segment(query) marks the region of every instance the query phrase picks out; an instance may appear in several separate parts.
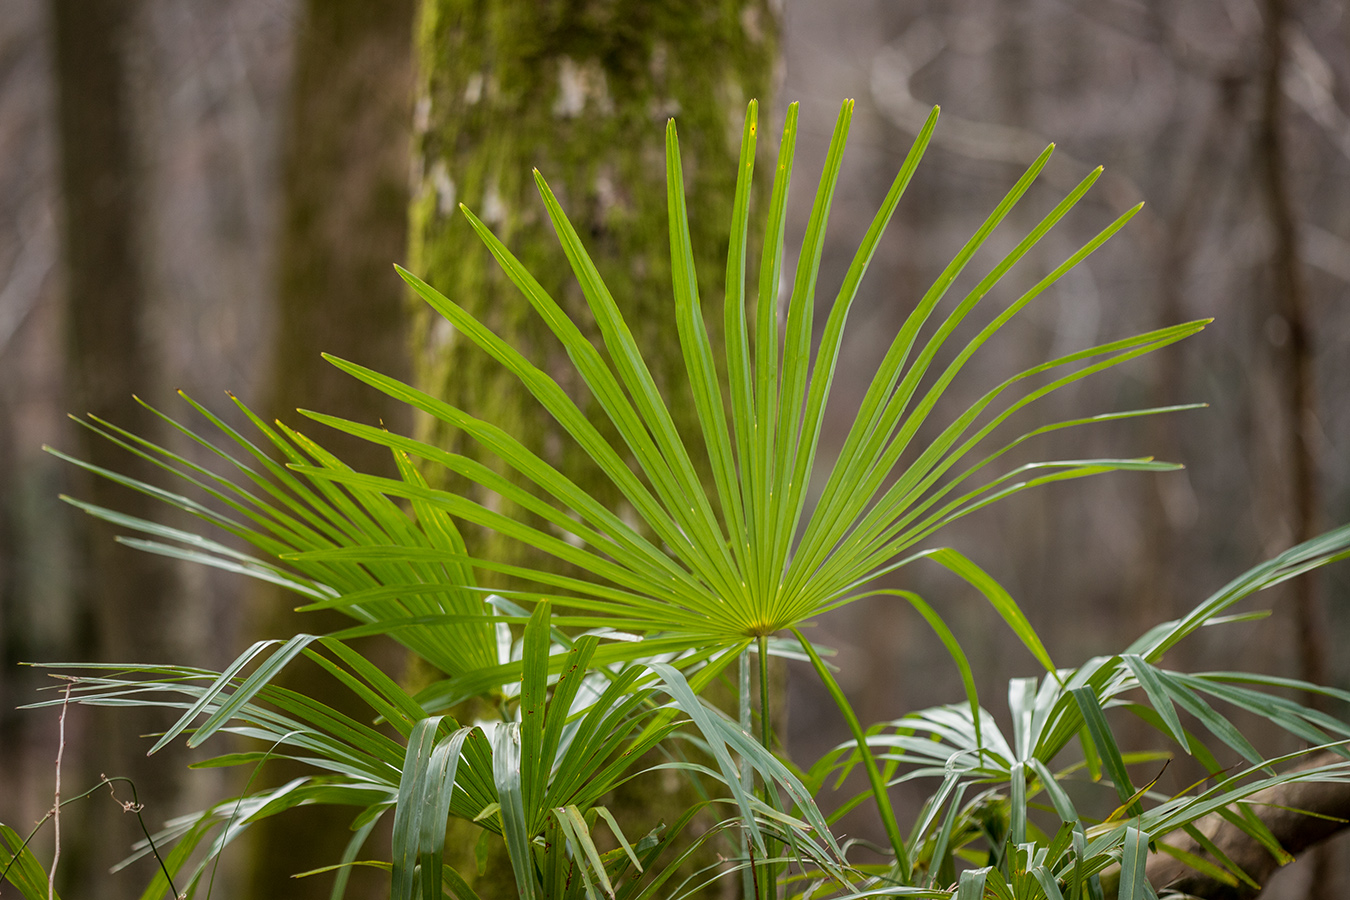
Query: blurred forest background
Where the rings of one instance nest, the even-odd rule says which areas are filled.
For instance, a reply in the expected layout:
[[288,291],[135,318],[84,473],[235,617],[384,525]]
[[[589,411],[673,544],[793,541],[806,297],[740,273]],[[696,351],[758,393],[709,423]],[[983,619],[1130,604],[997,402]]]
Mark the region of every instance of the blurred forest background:
[[[930,105],[943,106],[936,138],[862,287],[832,411],[841,424],[911,305],[1030,161],[1052,139],[1060,148],[1019,221],[1025,227],[1099,162],[1107,167],[1100,185],[1001,290],[1009,298],[1133,203],[1148,204],[1127,229],[1026,313],[985,356],[964,397],[1047,357],[1180,320],[1215,317],[1204,334],[1162,354],[1052,396],[1034,420],[1202,400],[1208,409],[1055,436],[1034,450],[1038,458],[1149,454],[1186,464],[1185,473],[1123,476],[1020,495],[940,536],[990,571],[1021,602],[1059,660],[1076,663],[1190,607],[1235,574],[1350,514],[1350,14],[1340,0],[912,0],[785,0],[780,4],[731,3],[744,27],[777,36],[764,134],[776,136],[788,101],[800,99],[802,128],[789,235],[801,233],[840,99],[858,99],[817,297],[825,304]],[[253,639],[289,632],[282,600],[238,578],[132,552],[57,498],[60,493],[140,509],[42,450],[45,443],[101,464],[107,454],[65,416],[89,411],[199,455],[205,453],[130,403],[132,393],[175,415],[189,414],[176,389],[237,420],[223,390],[291,423],[298,405],[409,428],[396,411],[322,371],[321,349],[406,377],[411,366],[407,300],[390,264],[407,261],[407,202],[455,173],[414,167],[413,3],[346,4],[292,0],[5,0],[0,15],[0,819],[22,829],[51,806],[56,712],[16,710],[50,679],[20,662],[47,660],[170,660],[220,669]],[[956,670],[908,606],[863,600],[821,621],[812,637],[840,650],[841,681],[869,722],[960,697]],[[1241,666],[1350,687],[1350,573],[1341,567],[1274,597],[1272,619],[1184,646],[1171,665],[1196,669]],[[139,739],[155,722],[72,709],[67,725],[65,791],[92,786],[100,773],[134,775],[152,827],[224,794],[219,769],[186,775],[184,752],[145,761]],[[63,824],[63,873],[73,897],[134,897],[145,875],[109,879],[106,870],[138,835],[134,820],[101,797],[74,808]],[[926,569],[904,569],[893,578],[941,606],[979,667],[986,705],[999,708],[1005,679],[1035,668],[970,592]],[[819,687],[789,674],[788,748],[808,762],[846,736]],[[1279,896],[1303,896],[1313,864],[1280,874]],[[1330,884],[1350,891],[1343,850],[1320,856]],[[247,896],[247,872],[233,871],[217,896]],[[1006,227],[993,241],[1001,254],[1019,236]],[[658,138],[668,110],[652,109],[649,129]],[[1290,749],[1270,735],[1257,744],[1270,754]]]

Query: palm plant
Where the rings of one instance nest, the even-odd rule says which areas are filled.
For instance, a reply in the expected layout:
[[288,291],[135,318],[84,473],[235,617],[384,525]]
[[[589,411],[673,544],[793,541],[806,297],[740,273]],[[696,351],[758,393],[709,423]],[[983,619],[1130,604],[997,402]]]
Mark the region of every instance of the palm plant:
[[[970,688],[967,703],[922,710],[870,729],[864,743],[886,764],[890,779],[937,778],[940,783],[919,815],[909,840],[915,850],[905,882],[936,888],[955,881],[958,858],[976,864],[961,874],[961,884],[984,885],[989,877],[1013,885],[1012,896],[1057,898],[1050,884],[1064,885],[1063,896],[1092,896],[1091,877],[1118,863],[1119,896],[1148,896],[1143,867],[1124,865],[1133,852],[1143,853],[1156,837],[1184,831],[1213,857],[1211,861],[1158,841],[1154,846],[1232,887],[1250,879],[1192,824],[1199,818],[1220,810],[1278,855],[1283,852],[1244,800],[1256,792],[1302,780],[1343,780],[1346,766],[1335,762],[1276,775],[1272,766],[1293,759],[1268,760],[1210,703],[1216,699],[1275,723],[1315,749],[1343,747],[1350,739],[1350,724],[1271,692],[1295,688],[1349,701],[1347,692],[1247,672],[1181,673],[1159,667],[1162,654],[1201,626],[1225,626],[1261,615],[1223,615],[1236,603],[1317,566],[1345,556],[1350,528],[1341,528],[1242,574],[1179,620],[1160,624],[1115,655],[1094,658],[1075,668],[1050,671],[1045,678],[1015,678],[1008,686],[1008,709],[1013,725],[1010,741]],[[1171,756],[1166,752],[1123,753],[1103,712],[1113,707],[1129,710],[1200,762],[1208,772],[1208,782],[1172,798],[1134,784],[1126,765],[1156,763]],[[1102,822],[1092,822],[1079,812],[1062,785],[1086,769],[1090,780],[1113,788],[1117,806]],[[838,748],[815,764],[807,782],[817,790],[830,778],[840,779],[861,760],[858,746]],[[1075,738],[1081,740],[1082,757],[1058,772],[1050,768]],[[1044,793],[1054,817],[1049,831],[1036,828],[1037,793]],[[1178,706],[1220,746],[1216,751],[1183,725]],[[957,647],[953,655],[968,686],[973,683],[968,663]],[[1216,756],[1225,749],[1242,760],[1242,768],[1223,766]]]
[[[1199,737],[1181,727],[1177,704],[1262,773],[1269,765],[1201,695],[1260,711],[1314,744],[1334,743],[1346,726],[1252,687],[1284,687],[1272,679],[1174,673],[1158,667],[1163,651],[1256,590],[1346,555],[1350,533],[1344,528],[1253,571],[1179,621],[1158,627],[1119,655],[1060,669],[1011,596],[971,560],[950,549],[915,549],[945,524],[1031,487],[1119,470],[1165,471],[1176,466],[1147,459],[1055,460],[995,469],[1031,438],[1074,426],[1170,411],[1150,408],[1054,422],[1013,438],[995,436],[1015,414],[1056,390],[1197,333],[1204,321],[1174,325],[1065,355],[1025,370],[991,388],[923,445],[917,437],[966,363],[1014,317],[1130,220],[1132,208],[1007,305],[940,366],[949,339],[1009,272],[1084,196],[1101,171],[1090,173],[940,317],[938,305],[1045,166],[1054,147],[1042,152],[912,309],[872,379],[836,460],[827,464],[819,444],[847,317],[868,264],[937,124],[932,111],[854,257],[813,351],[816,279],[853,104],[841,108],[780,325],[778,310],[798,111],[790,107],[778,153],[751,324],[747,311],[748,214],[758,135],[756,104],[745,115],[718,354],[696,288],[676,128],[666,130],[674,309],[700,434],[680,435],[622,315],[552,191],[537,172],[539,192],[601,335],[598,348],[476,216],[463,210],[490,253],[553,332],[618,439],[611,443],[558,381],[452,301],[400,268],[413,290],[513,374],[622,495],[633,517],[610,510],[489,420],[350,361],[332,359],[342,370],[467,434],[511,474],[414,438],[316,412],[313,420],[390,448],[399,469],[394,479],[356,472],[299,432],[249,416],[260,444],[193,402],[231,451],[166,415],[165,420],[216,455],[219,472],[98,419],[88,426],[192,485],[202,500],[99,469],[94,471],[183,509],[255,548],[250,554],[204,537],[77,502],[85,511],[144,534],[128,544],[269,580],[302,596],[305,609],[340,609],[357,623],[338,633],[255,644],[222,673],[174,666],[84,666],[73,695],[85,704],[158,704],[183,711],[155,749],[183,735],[195,746],[224,731],[259,748],[218,756],[213,765],[255,765],[282,755],[312,765],[316,775],[226,801],[166,828],[142,849],[174,844],[147,899],[169,888],[193,895],[224,848],[253,822],[303,802],[353,806],[353,841],[336,867],[336,898],[351,864],[389,867],[394,897],[476,897],[469,879],[442,860],[446,817],[464,817],[503,841],[522,898],[681,896],[739,869],[747,896],[1079,897],[1100,895],[1102,872],[1117,865],[1120,897],[1148,896],[1141,860],[1154,839],[1283,779],[1340,777],[1340,767],[1261,777],[1227,774]],[[970,664],[937,610],[912,592],[885,591],[914,605],[951,653],[966,686],[966,701],[865,730],[800,625],[875,591],[878,577],[920,559],[935,562],[976,587],[1046,671],[1009,688],[1015,729],[1009,742],[979,703]],[[848,722],[855,739],[802,773],[771,752],[770,702],[762,695],[759,736],[751,736],[750,666],[778,652],[808,659]],[[697,838],[684,832],[693,814],[627,834],[603,800],[651,748],[701,785],[716,826]],[[1218,781],[1207,791],[1161,799],[1134,785],[1103,710],[1130,707],[1207,765]],[[860,764],[870,788],[849,804],[872,803],[889,837],[885,864],[854,865],[813,798],[817,789]],[[1099,824],[1079,815],[1051,765],[1076,748],[1119,795],[1120,810]],[[369,707],[374,727],[269,682],[300,657],[320,666]],[[352,637],[387,633],[444,675],[413,695],[348,646]],[[459,524],[492,529],[564,565],[507,565],[468,551]],[[896,778],[938,777],[941,781],[907,836],[887,795]],[[677,883],[676,865],[723,831],[740,849],[724,869]],[[439,466],[532,514],[531,523],[504,515],[493,504],[432,486]],[[740,716],[728,719],[699,695],[734,663],[739,665]],[[394,846],[390,863],[357,860],[376,821],[392,811]],[[473,696],[492,699],[496,721],[459,723],[447,711]],[[0,851],[28,892],[32,863],[6,831]],[[1061,823],[1053,833],[1038,831],[1028,810],[1044,791]],[[484,570],[519,586],[491,594],[477,586]],[[593,833],[603,820],[614,844],[602,853]]]

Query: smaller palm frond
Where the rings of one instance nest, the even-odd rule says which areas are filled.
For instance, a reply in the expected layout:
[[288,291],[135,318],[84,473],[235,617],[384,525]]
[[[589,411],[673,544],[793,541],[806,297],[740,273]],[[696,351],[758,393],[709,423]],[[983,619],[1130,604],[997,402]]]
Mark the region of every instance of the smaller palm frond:
[[[832,814],[832,819],[870,800],[883,807],[884,787],[924,778],[937,783],[905,839],[906,855],[885,871],[907,884],[934,887],[952,883],[957,859],[990,863],[1013,882],[1043,865],[1046,883],[1026,882],[1027,896],[1055,897],[1053,882],[1069,897],[1104,872],[1119,882],[1119,896],[1149,897],[1142,869],[1131,864],[1132,854],[1153,845],[1217,879],[1235,885],[1247,876],[1210,843],[1201,842],[1212,861],[1153,839],[1183,833],[1195,838],[1197,820],[1218,813],[1279,855],[1282,851],[1246,803],[1256,794],[1291,783],[1350,779],[1350,724],[1289,698],[1290,691],[1318,693],[1341,702],[1350,702],[1350,693],[1290,679],[1243,672],[1182,673],[1159,666],[1163,652],[1200,627],[1226,626],[1260,617],[1260,613],[1229,614],[1234,605],[1291,577],[1350,556],[1350,527],[1343,527],[1297,546],[1237,577],[1182,618],[1155,627],[1117,655],[1094,657],[1078,667],[1009,682],[1007,705],[1012,730],[1006,733],[974,693],[969,663],[955,642],[943,637],[967,687],[967,702],[925,709],[868,729],[817,760],[804,782],[817,793],[828,784],[838,787],[859,766],[880,772],[885,786],[853,795]],[[1114,709],[1130,712],[1202,764],[1209,777],[1174,796],[1155,787],[1170,751],[1125,752],[1106,714]],[[1244,736],[1224,708],[1269,720],[1311,749],[1269,759]],[[1064,787],[1071,782],[1101,784],[1115,809],[1096,820],[1082,813]],[[1321,749],[1333,751],[1326,761],[1282,771],[1288,764]],[[922,610],[941,636],[951,634],[938,616],[917,597],[904,596]],[[817,655],[803,641],[827,685],[833,681]],[[836,697],[841,709],[851,716],[846,700]],[[1130,771],[1148,773],[1141,782]]]
[[[291,469],[303,465],[330,472],[352,471],[315,442],[279,423],[270,427],[242,402],[232,398],[262,439],[261,445],[183,394],[211,428],[199,431],[148,406],[169,427],[206,451],[216,469],[94,417],[76,421],[183,482],[201,500],[80,461],[48,447],[49,452],[80,467],[166,503],[252,546],[258,556],[186,531],[68,498],[67,502],[96,517],[145,536],[118,539],[132,547],[249,576],[284,588],[303,599],[302,610],[336,608],[359,622],[384,630],[451,677],[492,668],[498,661],[495,627],[464,556],[464,545],[453,519],[438,508],[417,501],[403,509],[383,494],[355,487],[337,489],[332,478],[298,475]],[[411,485],[420,478],[406,456],[397,457],[400,472]],[[361,564],[343,559],[339,551],[363,548]],[[212,432],[224,439],[222,448],[205,437]]]
[[[221,673],[176,666],[69,664],[53,668],[81,670],[71,681],[71,702],[100,706],[150,706],[176,710],[180,717],[152,749],[184,736],[196,747],[218,734],[230,734],[256,748],[219,754],[197,766],[257,766],[277,758],[304,764],[313,774],[224,801],[168,824],[136,849],[128,863],[153,851],[163,853],[164,868],[151,890],[167,887],[169,877],[191,897],[212,872],[212,861],[254,823],[299,805],[351,806],[354,836],[338,872],[354,864],[376,822],[392,810],[392,897],[439,896],[440,882],[425,873],[457,877],[443,862],[446,818],[462,818],[504,841],[522,897],[589,896],[550,890],[549,883],[592,883],[613,897],[621,884],[629,897],[669,878],[691,847],[728,828],[747,829],[763,859],[769,840],[793,847],[799,858],[841,883],[847,877],[843,857],[811,795],[790,769],[697,695],[719,666],[702,666],[688,680],[679,668],[658,662],[613,666],[597,662],[598,636],[588,635],[563,643],[553,640],[549,603],[543,603],[527,618],[520,643],[509,650],[519,662],[518,686],[501,719],[461,724],[448,716],[427,716],[417,700],[341,640],[300,634],[286,642],[259,642]],[[617,786],[650,768],[676,771],[711,783],[713,791],[676,823],[653,822],[649,835],[631,842],[602,802]],[[381,726],[367,725],[313,698],[271,683],[282,668],[301,656],[318,665],[360,700]],[[791,801],[785,812],[743,789],[737,760],[744,760],[765,784],[776,785]],[[694,742],[714,765],[673,757],[639,765],[647,753],[678,737]],[[733,810],[722,824],[695,840],[683,833],[696,813],[730,805]],[[591,836],[597,821],[603,821],[625,852],[601,854]],[[22,882],[32,860],[15,846],[15,871]]]

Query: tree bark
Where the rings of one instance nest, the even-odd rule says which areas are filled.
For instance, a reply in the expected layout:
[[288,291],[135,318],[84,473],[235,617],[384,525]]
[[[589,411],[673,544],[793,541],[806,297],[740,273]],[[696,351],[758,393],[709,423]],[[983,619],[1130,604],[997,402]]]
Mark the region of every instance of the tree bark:
[[[666,224],[663,127],[669,115],[677,118],[693,215],[693,243],[704,302],[714,304],[720,291],[741,121],[749,98],[767,99],[776,42],[776,23],[766,0],[730,3],[569,2],[426,0],[416,38],[420,63],[414,164],[418,180],[411,215],[411,256],[415,272],[478,316],[532,359],[557,373],[561,349],[483,248],[455,207],[461,200],[488,224],[563,307],[583,324],[590,318],[536,194],[530,169],[537,167],[558,195],[629,322],[680,425],[692,429],[696,419],[684,395],[682,359],[675,346]],[[587,473],[582,459],[540,420],[539,408],[506,372],[419,305],[412,339],[418,384],[503,426],[589,489],[618,504],[618,498]],[[482,534],[479,548],[512,563],[516,548]],[[471,453],[456,436],[424,424],[424,436]]]
[[[278,265],[278,317],[270,414],[308,433],[358,471],[396,474],[388,452],[370,443],[328,430],[295,415],[298,406],[400,430],[406,428],[407,408],[342,373],[320,357],[327,351],[401,378],[409,377],[402,284],[392,265],[404,260],[408,195],[407,184],[412,78],[412,0],[373,4],[360,0],[309,0],[298,28],[290,114],[283,160],[283,224]],[[253,828],[249,897],[328,898],[334,874],[294,880],[292,874],[335,863],[351,836],[349,824],[357,811],[315,807],[292,810],[283,818],[265,820]],[[337,612],[295,614],[293,596],[270,586],[259,587],[255,627],[266,637],[338,629],[351,622]],[[353,706],[351,694],[318,669],[302,664],[287,669],[279,683],[353,715],[368,715],[368,708]],[[374,898],[387,894],[387,875],[359,867],[351,872],[347,898]],[[402,656],[389,641],[370,639],[359,649],[387,667],[401,665]],[[273,785],[307,772],[299,764],[276,766],[269,776]]]
[[[410,239],[412,269],[561,381],[585,410],[584,387],[565,377],[566,358],[548,330],[494,263],[456,208],[461,200],[490,227],[584,330],[591,318],[536,193],[530,169],[537,167],[560,199],[632,329],[682,434],[696,434],[696,419],[686,386],[673,315],[665,200],[664,125],[674,115],[679,127],[700,294],[711,309],[720,298],[741,125],[747,101],[759,98],[763,133],[773,134],[769,98],[778,41],[776,10],[769,0],[681,3],[647,0],[423,0],[416,36],[418,62]],[[622,516],[625,503],[510,375],[419,304],[412,334],[418,386],[506,429]],[[611,807],[641,802],[646,827],[675,818],[690,802],[648,783],[645,797],[614,798]],[[546,565],[512,542],[479,531],[465,534],[474,552],[511,564]],[[436,423],[422,421],[419,436],[472,457],[476,449]],[[481,878],[473,886],[485,898],[515,895],[509,885],[489,885]],[[469,878],[475,870],[468,853],[457,867]],[[596,404],[591,404],[597,426],[609,434]]]
[[[70,408],[105,419],[138,434],[154,437],[154,420],[132,398],[155,377],[141,317],[146,291],[138,227],[141,217],[134,121],[127,93],[128,43],[141,4],[127,0],[54,0],[52,7],[62,190]],[[182,657],[175,647],[172,608],[173,571],[163,559],[115,544],[113,527],[84,518],[88,566],[82,574],[83,610],[92,631],[92,657],[101,661],[160,661]],[[172,719],[165,710],[99,710],[91,719],[98,736],[96,753],[83,776],[92,784],[99,771],[131,777],[153,825],[173,815],[185,755],[171,747],[151,761],[146,758],[147,742],[139,736],[165,729]],[[135,897],[136,876],[107,877],[108,867],[128,854],[139,833],[134,819],[100,798],[89,814],[85,845],[67,831],[63,857],[75,882],[68,888],[75,896]],[[146,519],[161,512],[152,499],[130,492],[105,479],[87,478],[79,493],[93,503]],[[98,437],[84,440],[79,454],[92,464],[143,479],[153,479],[151,466]]]
[[[1287,852],[1296,857],[1346,828],[1350,814],[1350,782],[1303,782],[1281,785],[1253,795],[1249,803]],[[1158,891],[1167,888],[1189,895],[1214,900],[1249,900],[1260,895],[1260,890],[1245,884],[1227,885],[1187,866],[1172,857],[1160,853],[1151,857],[1146,870],[1149,881]],[[1199,830],[1212,839],[1216,846],[1262,887],[1282,863],[1254,839],[1216,813],[1196,823]],[[1183,834],[1167,841],[1205,859],[1214,860],[1194,841]],[[1328,752],[1311,757],[1303,767],[1310,768],[1343,761],[1342,757]]]
[[[1264,7],[1264,62],[1261,80],[1261,118],[1257,134],[1260,175],[1273,243],[1271,269],[1274,316],[1281,317],[1289,333],[1280,361],[1285,405],[1291,517],[1295,541],[1311,540],[1319,531],[1318,462],[1314,436],[1319,429],[1314,364],[1314,330],[1299,249],[1301,228],[1292,194],[1292,169],[1284,135],[1285,73],[1287,69],[1286,33],[1293,21],[1287,0],[1266,0]],[[1328,683],[1330,651],[1328,609],[1318,590],[1321,579],[1312,575],[1294,580],[1292,587],[1300,678],[1317,685]],[[1330,859],[1323,852],[1315,852],[1309,900],[1332,900]],[[1303,700],[1314,708],[1326,709],[1325,697],[1309,692]]]
[[[1290,517],[1295,542],[1309,541],[1319,532],[1318,463],[1314,436],[1318,428],[1314,370],[1315,334],[1300,255],[1300,224],[1292,195],[1291,164],[1283,132],[1286,59],[1286,30],[1292,21],[1285,0],[1266,0],[1263,38],[1265,57],[1261,80],[1261,117],[1257,133],[1262,198],[1267,210],[1272,243],[1271,274],[1271,312],[1282,319],[1289,332],[1280,361],[1287,421]],[[1328,614],[1317,592],[1317,577],[1297,578],[1293,583],[1300,677],[1317,685],[1328,681]],[[1320,709],[1326,706],[1322,696],[1309,693],[1304,701]]]

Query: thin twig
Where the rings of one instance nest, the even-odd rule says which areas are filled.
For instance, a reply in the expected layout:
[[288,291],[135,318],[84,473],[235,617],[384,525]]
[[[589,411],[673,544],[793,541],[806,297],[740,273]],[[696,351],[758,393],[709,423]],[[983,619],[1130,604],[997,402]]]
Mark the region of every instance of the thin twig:
[[[108,777],[102,774],[98,783],[91,788],[58,804],[62,807],[85,799],[107,785],[112,798],[124,811],[135,814],[152,852],[159,864],[176,898],[181,896],[176,890],[166,865],[141,814],[144,807],[139,802],[134,782],[123,776]],[[4,882],[13,866],[17,863],[23,853],[46,822],[55,816],[57,807],[52,808],[35,825],[16,850],[10,854],[10,860],[3,870],[0,870],[0,883]],[[117,799],[111,785],[118,781],[127,783],[133,794],[133,801],[128,802]]]
[[[151,851],[159,865],[174,898],[181,900],[187,895],[178,893],[168,869],[141,814],[145,805],[140,803],[134,781],[121,775],[111,778],[102,774],[100,783],[95,789],[105,784],[109,786],[110,796],[124,811],[135,814]],[[129,802],[118,800],[111,786],[118,781],[125,781],[132,791],[133,800]],[[87,796],[92,790],[81,796]]]
[[51,810],[54,832],[54,850],[48,878],[48,900],[55,900],[55,878],[61,850],[60,829],[61,783],[61,772],[65,740],[65,720],[74,679],[66,678],[58,727],[58,746],[55,767],[54,802]]
[[[48,819],[53,820],[54,836],[54,851],[48,875],[48,900],[55,900],[55,878],[60,855],[60,811],[63,806],[84,799],[107,785],[112,798],[124,811],[135,814],[148,844],[164,875],[175,898],[183,897],[177,891],[170,873],[141,814],[144,807],[139,801],[134,781],[123,776],[109,777],[103,774],[95,786],[67,800],[61,800],[61,772],[65,743],[65,719],[73,686],[79,682],[80,678],[65,676],[53,676],[66,681],[58,724],[58,744],[55,767],[54,801],[52,806],[34,826],[22,843],[10,855],[9,861],[0,873],[0,883],[4,882],[10,870],[20,858],[38,832]],[[124,780],[132,790],[133,800],[129,802],[118,800],[113,791],[113,783]]]

